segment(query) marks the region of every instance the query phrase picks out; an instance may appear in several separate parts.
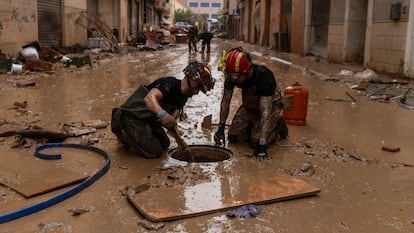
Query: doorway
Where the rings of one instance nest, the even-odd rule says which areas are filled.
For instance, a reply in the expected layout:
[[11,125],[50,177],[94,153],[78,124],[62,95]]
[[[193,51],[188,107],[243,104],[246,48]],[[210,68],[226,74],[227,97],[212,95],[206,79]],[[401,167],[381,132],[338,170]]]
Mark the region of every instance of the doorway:
[[312,0],[311,11],[311,35],[312,33],[311,40],[311,45],[310,52],[315,55],[318,55],[322,57],[327,57],[328,33],[329,22],[330,10],[330,0]]
[[349,0],[349,6],[347,6],[348,12],[345,19],[345,59],[344,57],[345,62],[354,62],[362,64],[364,60],[365,40],[367,21],[367,14],[368,0]]

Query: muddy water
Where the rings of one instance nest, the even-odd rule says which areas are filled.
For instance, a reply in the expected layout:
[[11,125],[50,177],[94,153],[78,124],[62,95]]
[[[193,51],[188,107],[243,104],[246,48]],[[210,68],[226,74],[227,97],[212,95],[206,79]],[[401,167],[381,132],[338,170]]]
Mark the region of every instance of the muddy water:
[[[289,126],[290,134],[288,139],[279,142],[269,148],[271,160],[258,161],[251,156],[252,149],[245,145],[226,145],[233,152],[232,159],[223,162],[189,164],[167,157],[151,160],[147,160],[124,150],[117,142],[109,128],[98,131],[95,135],[100,141],[95,145],[109,152],[112,160],[111,168],[107,174],[91,186],[72,198],[45,210],[1,225],[0,232],[145,232],[150,231],[139,223],[144,219],[128,202],[124,194],[126,187],[148,182],[154,186],[181,188],[187,208],[200,207],[200,203],[193,203],[195,190],[201,189],[210,194],[211,202],[220,202],[222,197],[232,194],[249,192],[242,185],[241,174],[250,174],[258,179],[267,172],[283,172],[300,178],[321,189],[319,195],[290,201],[264,205],[262,214],[258,218],[241,220],[228,218],[223,211],[207,215],[164,223],[159,232],[414,232],[414,207],[412,195],[414,191],[413,144],[414,127],[411,123],[413,112],[398,106],[395,102],[383,103],[373,101],[339,82],[334,83],[322,80],[316,75],[310,75],[304,68],[314,69],[323,74],[333,74],[342,68],[331,64],[316,64],[305,59],[282,57],[295,63],[291,66],[269,59],[279,55],[272,51],[242,43],[217,40],[213,43],[211,55],[189,54],[186,46],[182,44],[162,51],[133,53],[114,58],[97,60],[92,69],[59,69],[53,74],[36,74],[21,76],[5,75],[0,90],[0,117],[21,125],[31,123],[50,129],[59,129],[62,123],[100,119],[109,122],[111,109],[123,103],[141,83],[148,83],[162,76],[182,77],[182,70],[189,61],[196,59],[209,64],[217,81],[213,90],[206,95],[201,93],[189,100],[184,110],[187,116],[186,120],[178,123],[184,139],[189,144],[212,144],[218,118],[224,76],[217,69],[222,50],[238,45],[254,51],[253,59],[259,63],[268,65],[274,72],[282,89],[298,80],[309,92],[308,112],[306,126]],[[9,209],[11,201],[16,201],[13,206],[24,206],[29,203],[3,186],[0,190],[0,210]],[[33,148],[8,148],[11,138],[6,138],[1,144],[1,150],[11,153],[30,155]],[[32,79],[36,81],[36,87],[19,89],[13,88],[14,81]],[[11,108],[15,101],[28,101],[28,114],[21,114]],[[350,102],[329,101],[325,97],[347,99],[346,91],[358,100],[354,103]],[[229,122],[240,103],[240,92],[235,92]],[[79,216],[70,216],[70,208],[86,208],[88,212]],[[401,147],[399,153],[391,153],[380,150],[385,145]],[[211,115],[213,125],[210,129],[201,127],[204,117]],[[67,141],[79,142],[81,138],[73,137]],[[167,199],[172,197],[158,193],[160,198]],[[172,138],[171,149],[177,146]]]

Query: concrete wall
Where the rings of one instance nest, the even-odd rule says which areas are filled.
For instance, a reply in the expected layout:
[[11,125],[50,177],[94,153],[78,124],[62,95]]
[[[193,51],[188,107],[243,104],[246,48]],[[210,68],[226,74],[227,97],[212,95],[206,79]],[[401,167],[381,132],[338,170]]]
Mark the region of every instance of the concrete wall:
[[347,0],[347,7],[345,21],[345,47],[344,62],[356,62],[362,64],[363,60],[364,49],[365,41],[365,36],[367,13],[367,0]]
[[269,24],[269,36],[268,34],[269,40],[269,45],[271,45],[272,47],[276,47],[274,35],[272,34],[279,32],[280,30],[280,14],[281,14],[280,10],[281,0],[272,0],[269,7],[270,9],[270,16],[268,20],[270,21]]
[[328,57],[329,61],[336,62],[343,62],[344,52],[344,24],[340,24],[338,23],[336,24],[330,24],[329,26],[328,47]]
[[353,62],[362,63],[364,55],[365,36],[367,13],[367,0],[331,0],[331,7],[328,34],[328,59],[333,62],[341,63],[346,62]]
[[[405,56],[405,50],[407,34],[408,16],[409,1],[401,1],[403,9],[400,20],[394,21],[390,19],[390,5],[398,1],[384,0],[369,0],[368,6],[367,29],[367,33],[365,45],[365,50],[364,65],[378,72],[385,73],[404,74]],[[407,9],[403,10],[405,6]]]
[[246,0],[245,11],[243,17],[242,27],[243,29],[243,34],[244,40],[250,43],[254,43],[255,31],[255,26],[253,22],[254,18],[254,14],[256,7],[256,5],[254,1],[252,0],[248,0],[247,2]]
[[126,39],[128,36],[128,23],[127,14],[128,10],[127,7],[128,5],[127,0],[120,0],[120,12],[123,12],[123,14],[120,14],[119,25],[119,40],[122,42],[126,41]]
[[407,26],[407,22],[373,22],[371,29],[371,39],[370,44],[368,61],[366,65],[370,68],[375,70],[379,72],[388,73],[403,73],[404,60],[405,50],[404,52],[405,45]]
[[80,11],[86,10],[86,0],[73,0],[69,1],[64,1],[63,10],[62,33],[63,33],[62,38],[62,46],[69,46],[78,43],[83,44],[87,44],[87,29],[76,23],[76,20],[79,16]]
[[[99,6],[98,13],[98,17],[106,24],[110,27],[119,29],[118,26],[119,25],[114,25],[114,21],[113,18],[115,14],[117,18],[118,14],[119,15],[116,11],[118,10],[114,5],[113,1],[101,0],[99,0],[98,4]],[[118,32],[121,34],[121,31]]]
[[305,55],[304,51],[304,47],[303,45],[305,38],[304,34],[305,30],[305,1],[303,0],[293,0],[292,3],[292,20],[291,18],[292,24],[291,33],[290,48],[292,53],[300,54],[301,55]]
[[329,20],[328,33],[328,59],[333,62],[343,62],[344,53],[345,29],[345,24],[344,26],[345,18],[345,2],[347,1],[341,0],[331,0],[331,4]]
[[253,14],[255,9],[255,5],[253,1],[254,0],[244,0],[244,1],[240,3],[241,11],[241,36],[239,39],[250,43],[254,43],[254,34],[255,30],[254,29],[253,18]]
[[9,54],[13,56],[17,57],[21,49],[21,46],[26,44],[37,40],[38,36],[38,32],[37,5],[37,1],[27,0],[0,0],[0,48],[2,53]]
[[262,46],[268,46],[269,44],[269,28],[270,8],[270,0],[263,0],[261,1],[260,14],[260,34],[258,40],[258,44]]
[[406,48],[404,73],[409,77],[414,78],[414,4],[409,5],[409,16],[407,28],[407,36],[405,48]]

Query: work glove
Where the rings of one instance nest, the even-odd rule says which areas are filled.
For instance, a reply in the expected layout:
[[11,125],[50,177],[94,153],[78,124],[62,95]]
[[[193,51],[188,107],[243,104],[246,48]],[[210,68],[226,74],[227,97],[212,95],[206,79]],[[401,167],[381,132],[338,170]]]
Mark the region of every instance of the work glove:
[[177,123],[175,119],[168,113],[166,113],[159,118],[161,125],[168,129],[174,129],[176,127]]
[[177,142],[178,145],[181,152],[184,157],[188,158],[188,162],[195,162],[194,154],[193,153],[188,145],[182,140],[181,142]]
[[267,145],[265,144],[261,145],[263,144],[258,143],[254,152],[254,156],[255,155],[257,159],[269,159],[269,156],[267,152]]
[[214,136],[214,140],[217,145],[221,145],[225,146],[225,135],[224,131],[225,127],[225,124],[219,124],[218,130],[217,131]]
[[176,139],[177,144],[179,148],[181,151],[185,151],[190,149],[187,143],[183,140],[178,140]]

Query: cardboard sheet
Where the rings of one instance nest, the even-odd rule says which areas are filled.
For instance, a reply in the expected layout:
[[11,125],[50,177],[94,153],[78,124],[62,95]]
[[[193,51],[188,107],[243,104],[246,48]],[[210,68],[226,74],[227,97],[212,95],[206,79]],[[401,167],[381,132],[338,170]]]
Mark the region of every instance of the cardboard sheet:
[[5,186],[9,187],[12,189],[28,198],[80,182],[86,179],[89,176],[82,172],[77,172],[68,168],[67,169],[67,164],[52,160],[45,160],[39,159],[32,155],[18,153],[12,152],[2,151],[0,158],[0,183]]

